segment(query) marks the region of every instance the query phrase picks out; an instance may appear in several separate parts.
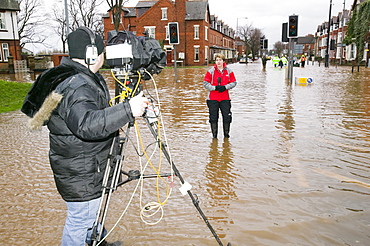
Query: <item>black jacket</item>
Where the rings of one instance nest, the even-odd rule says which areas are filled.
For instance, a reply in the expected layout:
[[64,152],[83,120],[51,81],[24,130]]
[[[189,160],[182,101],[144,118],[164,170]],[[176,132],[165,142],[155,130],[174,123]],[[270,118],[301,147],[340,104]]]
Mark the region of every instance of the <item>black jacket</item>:
[[73,61],[68,58],[63,58],[62,62],[62,66],[71,66],[80,72],[71,76],[56,86],[54,92],[63,96],[57,107],[53,110],[49,119],[45,122],[50,132],[50,148],[49,157],[57,188],[63,199],[67,201],[86,201],[97,198],[101,196],[101,185],[111,145],[114,137],[117,133],[118,129],[133,120],[131,109],[128,103],[121,103],[110,107],[108,103],[110,98],[107,86],[100,74],[93,74],[90,70],[78,63]]

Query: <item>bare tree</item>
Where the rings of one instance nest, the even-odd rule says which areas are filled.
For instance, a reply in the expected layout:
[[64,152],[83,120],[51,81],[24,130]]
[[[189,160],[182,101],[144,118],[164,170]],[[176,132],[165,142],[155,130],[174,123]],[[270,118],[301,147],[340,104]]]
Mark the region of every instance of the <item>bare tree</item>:
[[252,59],[255,59],[258,55],[259,50],[260,52],[260,39],[263,35],[264,36],[261,30],[252,26],[252,23],[248,25],[242,26],[238,28],[241,39],[243,40],[247,48],[247,54],[251,53],[252,55]]
[[[104,30],[101,14],[97,10],[102,4],[104,0],[70,0],[68,7],[69,25],[69,29],[73,31],[81,26],[85,26],[89,28],[99,35],[103,36]],[[53,17],[54,23],[53,28],[55,33],[57,34],[61,41],[64,54],[67,50],[66,46],[67,38],[66,25],[65,10],[63,3],[58,5],[54,5],[53,10]]]
[[66,53],[66,44],[67,40],[66,29],[66,22],[64,12],[64,10],[61,10],[60,6],[54,6],[53,11],[53,17],[56,24],[55,25],[53,28],[55,33],[56,33],[61,40],[62,44],[62,52],[65,53]]
[[107,3],[112,13],[114,26],[116,31],[120,30],[119,29],[119,26],[121,22],[122,8],[124,4],[129,2],[129,0],[106,0]]
[[40,9],[42,9],[43,4],[42,0],[19,0],[19,4],[21,10],[17,16],[18,32],[20,40],[20,45],[22,49],[27,43],[42,44],[48,47],[45,41],[48,35],[45,31],[46,23],[47,19]]
[[91,29],[98,34],[102,35],[104,30],[103,29],[102,18],[96,10],[103,4],[103,0],[70,0],[69,9],[69,14],[71,18],[70,24],[70,28],[72,31],[76,29],[81,26],[85,26]]
[[276,41],[278,42],[275,42],[274,46],[275,54],[279,56],[281,56],[282,55],[284,50],[287,49],[288,44],[285,44],[280,41]]

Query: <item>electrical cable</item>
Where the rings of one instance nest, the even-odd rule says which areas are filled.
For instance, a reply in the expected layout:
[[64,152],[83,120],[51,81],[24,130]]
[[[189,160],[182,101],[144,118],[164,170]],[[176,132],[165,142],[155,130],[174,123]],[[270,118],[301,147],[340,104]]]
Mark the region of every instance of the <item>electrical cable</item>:
[[[117,226],[127,211],[129,206],[132,204],[134,196],[138,189],[141,183],[140,198],[140,216],[143,222],[149,225],[154,225],[159,223],[164,216],[164,212],[163,207],[167,202],[172,192],[174,180],[173,179],[174,176],[172,166],[172,160],[171,162],[170,185],[162,178],[160,172],[163,152],[162,149],[162,142],[160,138],[160,129],[162,124],[164,138],[167,146],[167,138],[166,138],[162,115],[160,114],[160,119],[157,123],[157,130],[158,132],[156,141],[145,147],[142,140],[137,122],[134,122],[136,139],[138,145],[137,147],[133,146],[139,158],[140,170],[140,176],[132,194],[125,208],[113,226],[100,242],[97,245],[104,241],[112,232]],[[149,164],[157,175],[156,182],[157,202],[150,202],[143,206],[142,205],[142,199],[144,180],[143,176]],[[122,101],[130,96],[128,94],[134,95],[137,89],[142,75],[138,71],[139,77],[138,82],[133,91],[125,85],[128,78],[128,73],[125,74],[125,83],[122,83],[114,74],[112,69],[112,77],[127,91],[122,91],[122,93],[114,98],[108,103],[112,106],[113,101],[118,98]],[[159,188],[159,179],[163,180],[167,187],[165,200],[161,203]],[[158,102],[158,108],[160,113],[160,101],[156,83],[153,77],[146,69],[145,72],[149,74],[153,82],[157,98],[153,100]],[[155,168],[151,161],[158,148],[159,145],[159,167]],[[157,214],[160,210],[161,213],[160,218],[154,222],[149,222],[144,219],[149,218]],[[147,148],[154,143],[157,143],[150,158],[147,153]],[[143,168],[141,157],[146,156],[147,162]],[[132,141],[132,140],[126,133],[126,138]],[[155,209],[155,211],[149,214],[147,213]],[[141,146],[142,153],[139,152]]]

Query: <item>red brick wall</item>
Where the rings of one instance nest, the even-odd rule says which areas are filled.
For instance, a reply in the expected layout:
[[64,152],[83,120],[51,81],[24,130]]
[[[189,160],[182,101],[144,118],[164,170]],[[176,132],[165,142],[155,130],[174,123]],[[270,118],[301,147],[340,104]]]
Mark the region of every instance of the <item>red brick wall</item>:
[[[179,22],[180,44],[176,46],[177,52],[177,58],[179,53],[185,53],[185,65],[206,65],[207,62],[205,58],[205,46],[208,46],[208,56],[210,56],[211,49],[210,48],[212,45],[223,46],[222,40],[224,35],[215,31],[210,28],[209,23],[204,20],[185,21],[186,11],[186,0],[176,0],[175,4],[170,0],[160,0],[143,14],[139,17],[124,17],[120,30],[123,30],[122,25],[124,26],[126,30],[134,32],[135,30],[137,36],[141,35],[145,31],[144,26],[155,26],[155,39],[162,43],[167,47],[169,46],[168,40],[166,40],[166,27],[169,22]],[[107,39],[107,32],[114,29],[111,17],[109,18],[104,18],[105,39]],[[199,62],[194,62],[194,46],[199,44]],[[194,25],[199,25],[199,40],[194,40]],[[162,20],[162,12],[161,8],[167,8],[167,12],[168,20]],[[205,40],[205,26],[208,26],[208,40]],[[217,36],[218,42],[216,43],[212,43],[212,36]],[[234,43],[232,39],[226,37],[230,40]],[[230,48],[234,48],[232,44]],[[172,57],[174,52],[172,49]]]

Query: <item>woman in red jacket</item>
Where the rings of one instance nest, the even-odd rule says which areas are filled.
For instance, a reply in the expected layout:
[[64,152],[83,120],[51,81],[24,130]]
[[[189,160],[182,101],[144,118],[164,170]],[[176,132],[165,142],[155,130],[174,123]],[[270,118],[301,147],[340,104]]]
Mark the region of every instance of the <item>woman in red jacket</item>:
[[225,56],[218,52],[215,56],[216,61],[215,66],[208,70],[204,78],[204,86],[209,92],[207,99],[207,105],[209,109],[209,120],[211,127],[213,138],[217,138],[218,126],[219,110],[221,110],[223,121],[224,138],[229,138],[230,125],[232,121],[231,102],[228,89],[229,90],[235,87],[237,83],[234,73],[226,66],[225,60]]

